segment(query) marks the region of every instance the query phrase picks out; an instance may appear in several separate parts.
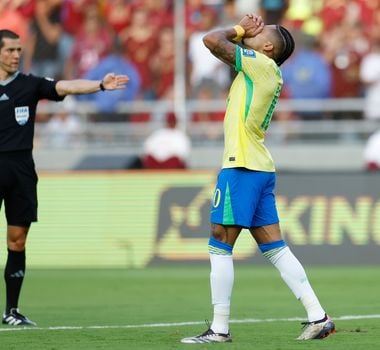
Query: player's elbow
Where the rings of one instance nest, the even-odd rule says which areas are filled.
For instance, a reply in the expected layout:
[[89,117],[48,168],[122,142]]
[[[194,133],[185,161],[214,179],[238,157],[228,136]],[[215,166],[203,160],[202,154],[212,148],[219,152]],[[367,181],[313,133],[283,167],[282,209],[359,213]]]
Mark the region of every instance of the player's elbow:
[[212,33],[207,33],[203,38],[203,42],[206,47],[212,51],[215,46],[217,41],[215,35]]

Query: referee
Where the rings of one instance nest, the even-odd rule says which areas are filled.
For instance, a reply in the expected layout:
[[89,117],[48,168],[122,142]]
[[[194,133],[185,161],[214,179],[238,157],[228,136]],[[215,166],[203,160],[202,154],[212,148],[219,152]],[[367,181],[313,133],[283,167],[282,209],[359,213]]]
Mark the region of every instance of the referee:
[[37,221],[37,176],[32,154],[36,108],[39,100],[44,99],[56,101],[62,101],[67,94],[88,94],[100,91],[120,89],[125,88],[129,78],[125,75],[106,74],[103,80],[62,80],[58,81],[24,74],[19,71],[19,67],[22,48],[19,36],[10,30],[0,29],[0,207],[4,203],[7,226],[7,241],[8,255],[4,273],[6,289],[6,305],[2,320],[3,324],[19,326],[34,325],[36,324],[20,313],[18,307],[19,297],[25,273],[26,259],[25,249],[27,236],[31,223]]

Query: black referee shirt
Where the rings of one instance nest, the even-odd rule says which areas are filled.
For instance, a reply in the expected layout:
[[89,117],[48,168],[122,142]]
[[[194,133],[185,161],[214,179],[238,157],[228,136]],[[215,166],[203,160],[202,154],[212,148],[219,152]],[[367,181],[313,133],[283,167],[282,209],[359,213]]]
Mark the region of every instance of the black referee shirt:
[[32,150],[33,146],[34,128],[36,109],[38,101],[42,99],[46,99],[56,101],[62,101],[65,96],[59,96],[56,91],[55,86],[57,82],[50,79],[38,77],[17,72],[10,78],[5,81],[0,81],[0,152],[6,152],[24,150]]

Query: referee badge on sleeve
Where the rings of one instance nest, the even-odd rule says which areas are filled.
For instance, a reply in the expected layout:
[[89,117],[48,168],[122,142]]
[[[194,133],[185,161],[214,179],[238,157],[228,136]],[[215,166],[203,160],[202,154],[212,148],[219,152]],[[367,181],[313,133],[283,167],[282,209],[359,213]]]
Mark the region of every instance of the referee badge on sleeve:
[[21,107],[16,107],[15,110],[15,118],[18,124],[21,125],[25,125],[27,122],[29,118],[29,107],[27,106],[23,106]]

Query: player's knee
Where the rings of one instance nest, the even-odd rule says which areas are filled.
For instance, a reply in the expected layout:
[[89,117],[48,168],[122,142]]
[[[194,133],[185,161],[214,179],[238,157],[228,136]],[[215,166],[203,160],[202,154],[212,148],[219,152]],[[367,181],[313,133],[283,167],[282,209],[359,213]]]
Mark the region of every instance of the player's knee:
[[222,242],[226,242],[227,237],[226,232],[220,225],[212,225],[211,230],[211,237],[212,237],[217,240]]

